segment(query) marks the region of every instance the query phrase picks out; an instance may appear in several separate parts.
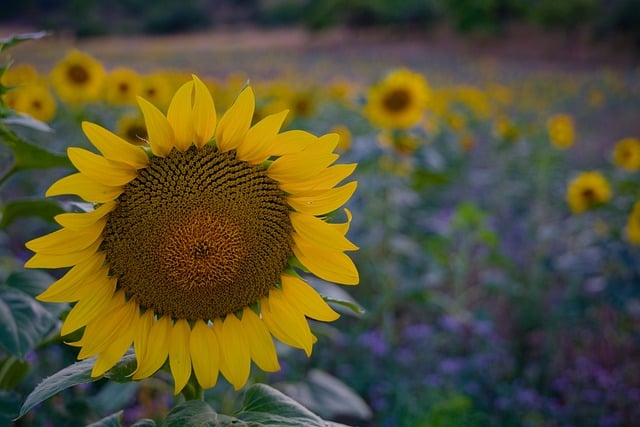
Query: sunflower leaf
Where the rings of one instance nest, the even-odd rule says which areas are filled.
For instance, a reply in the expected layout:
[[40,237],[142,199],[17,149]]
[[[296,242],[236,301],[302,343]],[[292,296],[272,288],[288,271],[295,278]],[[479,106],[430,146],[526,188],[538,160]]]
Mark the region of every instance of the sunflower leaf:
[[29,295],[21,291],[3,285],[0,289],[0,336],[0,347],[12,355],[23,358],[26,352],[34,348],[57,324],[58,318]]
[[11,172],[27,169],[38,169],[62,167],[71,168],[71,163],[67,156],[56,154],[22,140],[10,131],[1,127],[0,128],[4,142],[12,151],[14,156]]
[[[95,362],[95,358],[90,358],[73,364],[65,368],[46,378],[40,383],[35,388],[27,397],[20,409],[18,416],[20,418],[35,406],[62,391],[70,387],[81,384],[89,383],[100,379],[91,377],[92,368]],[[124,356],[122,360],[115,365],[114,370],[122,369],[123,366],[129,366],[135,358],[135,354],[129,354]]]
[[312,427],[324,427],[328,424],[321,418],[306,408],[296,401],[277,390],[264,384],[255,384],[246,390],[241,411],[235,415],[240,420],[245,421],[252,426],[298,426],[302,425]]
[[26,33],[15,35],[5,38],[0,39],[0,52],[1,52],[19,43],[30,40],[35,40],[40,39],[48,35],[49,33],[45,31],[39,31],[41,32]]
[[167,416],[166,421],[166,427],[192,427],[190,426],[216,427],[226,425],[220,423],[218,414],[205,402],[198,400],[191,400],[182,403],[174,407]]
[[144,419],[138,420],[138,421],[131,425],[131,427],[156,427],[156,425],[157,425],[155,421],[151,419],[146,418]]
[[16,219],[28,216],[36,216],[41,218],[46,221],[53,221],[53,217],[56,215],[64,212],[63,208],[56,202],[51,200],[39,200],[25,199],[23,200],[15,200],[7,203],[0,206],[0,228],[5,228]]
[[122,409],[116,413],[112,414],[86,426],[87,427],[119,427],[123,424],[121,424],[123,413]]

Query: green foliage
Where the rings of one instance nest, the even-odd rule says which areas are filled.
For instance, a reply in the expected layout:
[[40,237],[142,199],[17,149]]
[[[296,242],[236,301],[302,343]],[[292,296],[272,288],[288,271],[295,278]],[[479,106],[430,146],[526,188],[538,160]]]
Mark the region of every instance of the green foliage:
[[532,20],[542,26],[543,28],[573,30],[590,21],[596,15],[598,8],[598,0],[567,0],[563,1],[547,0],[540,0],[533,3],[530,13]]

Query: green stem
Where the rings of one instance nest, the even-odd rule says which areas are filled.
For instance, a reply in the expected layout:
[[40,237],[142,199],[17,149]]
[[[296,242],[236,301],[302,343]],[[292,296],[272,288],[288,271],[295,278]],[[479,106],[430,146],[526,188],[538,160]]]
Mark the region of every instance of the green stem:
[[181,393],[186,401],[191,400],[204,400],[204,391],[198,382],[194,375],[192,375],[189,381],[182,391]]

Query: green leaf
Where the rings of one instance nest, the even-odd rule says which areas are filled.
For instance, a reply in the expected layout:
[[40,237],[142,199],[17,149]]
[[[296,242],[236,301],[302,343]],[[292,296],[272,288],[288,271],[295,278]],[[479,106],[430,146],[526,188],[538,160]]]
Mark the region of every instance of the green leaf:
[[0,363],[0,389],[7,390],[13,389],[19,384],[29,371],[30,366],[28,362],[20,360],[13,356],[9,356]]
[[[9,420],[13,418],[17,414],[20,404],[21,396],[16,392],[0,390],[0,425],[7,425],[11,425]],[[1,423],[5,420],[7,420],[6,424]]]
[[25,200],[15,200],[2,205],[0,209],[0,228],[5,228],[15,220],[19,218],[30,216],[34,216],[42,218],[43,220],[51,222],[54,216],[64,212],[63,208],[56,202],[52,200],[23,199]]
[[359,305],[356,302],[343,300],[335,298],[329,297],[323,297],[327,303],[335,304],[346,308],[354,314],[358,315],[362,315],[367,312]]
[[331,283],[313,278],[308,278],[309,282],[323,298],[328,303],[333,304],[335,309],[340,313],[358,316],[363,315],[366,311],[352,296],[342,288]]
[[166,427],[191,427],[200,426],[204,427],[211,426],[211,427],[220,426],[218,419],[218,414],[205,402],[198,400],[191,400],[182,403],[174,407],[167,416],[166,421]]
[[2,133],[4,141],[12,151],[14,155],[14,162],[12,167],[12,171],[28,169],[39,169],[61,167],[72,167],[71,163],[66,156],[53,153],[37,146],[22,140],[9,131],[5,130]]
[[121,423],[123,411],[118,412],[110,415],[86,426],[87,427],[121,427]]
[[0,287],[0,316],[2,323],[0,330],[5,333],[0,334],[0,346],[11,354],[23,358],[24,354],[35,347],[58,323],[58,319],[38,302],[24,292],[8,287]]
[[246,390],[241,411],[235,416],[239,419],[247,422],[252,426],[291,426],[326,427],[326,422],[296,401],[277,390],[264,384],[254,384]]
[[27,115],[23,114],[17,114],[13,112],[8,116],[3,118],[2,123],[6,125],[15,125],[23,127],[30,128],[37,131],[44,132],[52,132],[53,130],[49,125],[41,121],[35,119]]
[[[31,409],[38,404],[60,392],[70,387],[95,381],[100,379],[91,377],[91,372],[96,358],[90,358],[73,364],[44,379],[27,397],[20,410],[18,417],[21,417]],[[126,354],[121,361],[117,363],[113,370],[118,371],[123,365],[130,366],[132,361],[136,359],[134,354]],[[109,372],[104,376],[108,376]]]
[[0,39],[0,52],[1,52],[19,43],[30,40],[35,40],[40,39],[48,35],[49,33],[45,31],[41,31],[39,32],[29,33],[25,33],[11,36],[7,38]]
[[364,400],[354,391],[340,380],[321,370],[314,369],[310,371],[307,377],[308,382],[290,383],[285,383],[278,385],[281,390],[311,410],[327,418],[336,418],[340,416],[347,416],[354,419],[367,420],[371,418],[372,414],[371,410]]
[[19,290],[33,297],[37,296],[49,287],[54,280],[52,276],[41,270],[28,270],[25,269],[14,271],[6,278],[6,286]]

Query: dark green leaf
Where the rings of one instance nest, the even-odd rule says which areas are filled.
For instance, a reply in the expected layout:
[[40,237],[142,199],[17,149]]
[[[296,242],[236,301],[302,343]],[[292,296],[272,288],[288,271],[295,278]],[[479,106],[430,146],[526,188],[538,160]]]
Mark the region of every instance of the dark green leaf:
[[[22,358],[26,352],[32,349],[57,325],[58,321],[57,317],[47,310],[41,304],[25,293],[9,287],[2,287],[0,290],[0,299],[2,308],[0,308],[0,315],[10,323],[1,327],[9,333],[0,335],[0,346],[4,347],[9,353]],[[9,308],[13,320],[7,319],[6,307]],[[17,330],[17,337],[13,332],[13,323],[20,326]]]
[[10,305],[2,299],[0,299],[0,346],[6,349],[9,353],[14,354],[18,353],[19,341],[18,328],[13,314]]
[[299,403],[277,390],[269,386],[262,384],[256,384],[247,389],[244,397],[242,410],[235,416],[239,419],[247,422],[251,425],[266,426],[291,426],[326,427],[325,421],[304,407]]
[[135,395],[139,388],[140,384],[139,382],[129,382],[125,383],[113,382],[109,382],[104,385],[96,395],[91,398],[91,408],[100,414],[112,412],[124,407],[128,406],[131,402],[135,400]]
[[5,425],[1,423],[3,420],[7,420],[7,424],[10,425],[8,420],[14,418],[18,412],[20,405],[21,397],[18,393],[9,391],[0,390],[0,425]]
[[367,420],[372,417],[372,413],[366,402],[349,387],[338,379],[320,370],[313,370],[308,373],[308,382],[284,383],[277,385],[277,387],[303,405],[313,411],[324,417],[331,418],[336,418],[342,416],[354,419]]
[[324,297],[325,301],[331,304],[335,304],[344,307],[348,309],[353,313],[358,315],[362,315],[366,312],[361,306],[354,302],[350,301],[342,300],[330,297]]
[[216,427],[220,425],[218,422],[218,414],[205,402],[198,400],[191,400],[182,403],[174,407],[167,416],[166,421],[166,426],[169,427]]
[[309,278],[308,281],[323,297],[325,301],[333,305],[336,310],[337,311],[343,314],[357,315],[361,315],[365,313],[365,311],[355,300],[352,296],[341,287],[334,285],[334,284],[312,278]]
[[29,40],[35,40],[40,39],[48,35],[49,33],[45,31],[39,31],[41,32],[28,33],[13,35],[9,37],[0,39],[0,52],[17,44]]
[[86,426],[87,427],[120,427],[123,413],[123,410],[118,412],[110,415]]
[[[98,378],[91,377],[91,373],[95,360],[93,357],[73,364],[44,379],[27,397],[20,410],[19,417],[21,417],[36,405],[53,396],[63,390],[76,385],[96,381]],[[124,365],[129,366],[136,357],[132,353],[124,356],[122,360],[116,364],[113,369],[117,371]]]
[[15,220],[22,217],[33,216],[39,217],[46,221],[53,221],[54,216],[64,212],[63,208],[56,202],[52,200],[15,200],[2,205],[0,213],[0,228],[5,228]]
[[17,137],[9,131],[5,131],[2,136],[4,137],[4,141],[12,151],[14,155],[13,171],[36,168],[37,169],[63,167],[71,167],[71,163],[67,157],[62,155],[56,154],[22,140]]
[[0,363],[0,389],[7,390],[13,389],[19,384],[29,371],[29,363],[23,360],[20,360],[13,356],[9,356]]
[[25,269],[12,272],[6,279],[6,285],[10,287],[21,291],[33,297],[37,296],[49,287],[54,280],[52,276],[45,272],[40,270],[27,270]]

